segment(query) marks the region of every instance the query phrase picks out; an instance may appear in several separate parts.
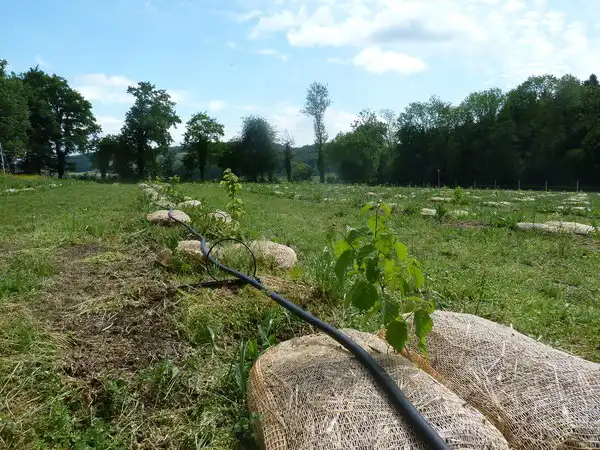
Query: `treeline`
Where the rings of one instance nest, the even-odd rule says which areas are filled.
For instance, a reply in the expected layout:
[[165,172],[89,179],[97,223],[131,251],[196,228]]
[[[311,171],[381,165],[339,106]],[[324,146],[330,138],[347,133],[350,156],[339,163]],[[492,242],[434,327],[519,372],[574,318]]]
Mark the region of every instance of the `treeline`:
[[281,137],[273,125],[261,116],[244,117],[240,135],[228,142],[222,142],[224,126],[205,112],[195,113],[185,125],[185,132],[182,144],[184,155],[180,160],[177,152],[170,145],[174,142],[169,130],[182,123],[175,111],[175,104],[166,90],[159,89],[150,82],[141,82],[126,89],[133,99],[133,105],[126,114],[124,124],[119,133],[101,136],[101,128],[94,117],[91,104],[76,90],[70,87],[66,79],[57,75],[51,75],[36,67],[20,74],[7,72],[7,60],[0,60],[0,144],[2,169],[27,173],[55,173],[61,178],[69,168],[68,157],[74,154],[89,154],[93,165],[105,177],[107,173],[113,173],[124,179],[140,179],[157,176],[168,177],[177,173],[190,180],[198,174],[200,179],[204,179],[208,167],[230,168],[250,180],[273,180],[280,165],[284,165],[289,180],[309,179],[314,171],[310,165],[301,161],[292,161],[292,138],[288,135]]
[[[323,183],[327,170],[333,170],[341,181],[371,183],[436,184],[440,178],[444,184],[472,185],[475,181],[481,184],[516,185],[519,180],[526,184],[573,184],[577,181],[586,186],[600,186],[600,87],[595,74],[583,82],[569,74],[558,79],[551,75],[532,77],[508,92],[492,89],[473,93],[457,106],[433,96],[428,102],[412,102],[398,115],[391,110],[360,112],[350,131],[329,140],[323,118],[331,103],[327,86],[316,82],[309,86],[302,112],[313,119],[315,140],[313,165],[294,159],[293,138],[286,133],[282,135],[262,116],[245,116],[239,136],[223,143],[224,126],[204,111],[196,114],[183,126],[168,92],[148,82],[140,82],[126,90],[134,98],[119,134],[102,136],[90,103],[62,77],[48,74],[36,67],[22,74],[6,73],[7,62],[0,59],[0,143],[3,147],[3,165],[11,170],[33,173],[50,172],[62,177],[68,168],[68,156],[75,153],[90,153],[93,165],[103,174],[113,173],[124,179],[179,175],[187,179],[203,179],[217,168],[229,168],[250,181],[272,180],[281,169],[290,181],[311,178],[315,168]],[[169,130],[178,125],[185,127],[181,153],[171,148],[173,140]]]
[[437,184],[439,175],[444,184],[471,185],[475,182],[508,186],[516,186],[520,179],[525,183],[541,186],[547,181],[552,184],[574,186],[577,181],[586,186],[600,187],[600,89],[597,77],[593,74],[583,82],[569,74],[559,78],[550,75],[531,77],[517,87],[504,94],[499,88],[472,93],[460,105],[453,105],[433,96],[429,101],[412,103],[396,118],[391,111],[384,111],[379,114],[369,111],[362,112],[349,133],[340,133],[328,146],[329,157],[336,162],[340,179],[356,182]]

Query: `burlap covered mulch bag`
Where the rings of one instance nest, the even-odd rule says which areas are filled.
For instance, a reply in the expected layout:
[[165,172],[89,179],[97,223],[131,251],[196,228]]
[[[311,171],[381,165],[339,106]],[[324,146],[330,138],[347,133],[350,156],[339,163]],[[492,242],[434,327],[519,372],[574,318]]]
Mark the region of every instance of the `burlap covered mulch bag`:
[[[263,416],[257,426],[260,442],[266,450],[294,449],[426,449],[402,417],[390,406],[385,395],[374,383],[366,369],[343,347],[326,335],[319,334],[292,339],[269,349],[256,362],[250,374],[248,397],[250,410]],[[467,449],[507,449],[508,445],[498,430],[479,412],[408,360],[397,354],[381,339],[373,335],[352,330],[342,330],[375,357],[398,384],[408,398],[440,434],[454,448]]]
[[429,363],[442,377],[444,383],[462,398],[483,413],[504,435],[513,448],[525,449],[600,449],[600,365],[549,347],[517,332],[512,328],[472,315],[438,311],[433,314],[434,326],[428,340]]

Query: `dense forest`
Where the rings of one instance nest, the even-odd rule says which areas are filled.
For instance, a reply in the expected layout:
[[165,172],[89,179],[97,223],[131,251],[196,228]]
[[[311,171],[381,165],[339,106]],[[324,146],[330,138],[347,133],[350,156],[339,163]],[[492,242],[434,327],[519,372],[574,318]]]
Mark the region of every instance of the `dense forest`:
[[327,86],[316,82],[308,87],[303,113],[313,119],[316,144],[298,149],[293,147],[294,137],[279,131],[264,116],[243,117],[239,136],[227,142],[223,142],[224,126],[205,112],[195,113],[185,125],[184,141],[175,148],[169,130],[182,122],[175,111],[175,103],[166,91],[148,82],[141,82],[126,89],[134,100],[119,134],[104,135],[94,116],[91,104],[61,76],[46,73],[37,66],[21,74],[7,72],[7,61],[0,59],[0,140],[3,169],[26,173],[53,173],[61,177],[76,164],[91,163],[102,175],[113,174],[122,179],[140,179],[152,176],[170,177],[177,174],[185,179],[217,178],[226,166],[249,180],[272,180],[281,172],[291,181],[308,179],[317,173],[323,182],[327,173],[342,181],[372,183],[417,184],[483,185],[514,186],[521,181],[525,185],[574,186],[576,182],[587,187],[600,187],[600,85],[595,74],[582,81],[568,74],[560,78],[550,75],[531,77],[509,92],[493,89],[472,93],[457,106],[434,96],[427,101],[410,103],[399,115],[390,109],[360,112],[350,130],[329,139],[323,118],[331,103]]

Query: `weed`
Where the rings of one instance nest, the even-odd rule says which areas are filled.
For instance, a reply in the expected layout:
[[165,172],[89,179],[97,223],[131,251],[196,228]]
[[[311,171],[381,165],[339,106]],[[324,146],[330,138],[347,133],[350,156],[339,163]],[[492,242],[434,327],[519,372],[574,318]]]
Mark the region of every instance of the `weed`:
[[318,295],[335,302],[343,297],[343,280],[340,280],[335,274],[334,267],[335,269],[336,260],[332,250],[328,245],[318,255],[313,266],[313,275]]
[[15,255],[10,259],[6,268],[0,272],[0,299],[13,295],[28,293],[40,286],[44,279],[53,275],[57,272],[50,261],[47,253],[41,252],[24,252]]
[[457,187],[453,189],[452,202],[453,204],[458,205],[466,205],[470,203],[468,199],[465,197],[464,190],[462,187],[458,186]]
[[[265,324],[258,326],[258,338],[254,338],[246,341],[241,341],[238,348],[237,359],[234,369],[234,375],[239,394],[241,399],[245,399],[247,392],[247,385],[250,374],[250,370],[254,362],[270,347],[276,343],[276,339],[274,334],[272,334],[273,323],[273,319],[269,318]],[[254,421],[259,419],[258,415],[247,412],[247,414],[240,414],[237,419],[235,428],[236,432],[241,440],[251,441],[255,441],[254,430]]]
[[505,228],[516,229],[517,223],[524,221],[524,215],[522,212],[510,213],[500,215],[494,211],[494,214],[489,217],[488,224],[494,227]]
[[435,206],[436,214],[436,218],[439,223],[441,223],[448,213],[448,207],[443,203],[437,203]]

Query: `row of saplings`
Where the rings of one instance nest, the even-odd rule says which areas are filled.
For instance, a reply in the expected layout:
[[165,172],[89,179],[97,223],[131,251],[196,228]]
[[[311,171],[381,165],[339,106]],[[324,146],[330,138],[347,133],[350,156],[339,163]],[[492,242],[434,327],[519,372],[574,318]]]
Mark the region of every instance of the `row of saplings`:
[[[169,216],[169,211],[175,219],[188,224],[192,223],[190,216],[180,209],[172,208],[191,209],[202,207],[202,203],[198,200],[187,198],[183,201],[176,204],[166,195],[167,185],[152,185],[144,183],[139,185],[154,204],[164,208],[171,208],[156,211],[147,215],[147,220],[154,224],[167,225],[175,223]],[[297,255],[293,249],[287,246],[267,240],[256,240],[247,244],[255,256],[262,260],[269,261],[278,269],[289,270],[297,264]],[[178,243],[176,251],[183,257],[198,261],[204,261],[200,240],[183,240]],[[209,217],[225,226],[233,221],[228,211],[216,210],[208,213]],[[234,245],[232,251],[236,250]]]
[[[428,360],[417,358],[419,343],[410,341],[400,354],[378,336],[350,329],[342,330],[373,356],[392,377],[407,397],[451,448],[472,449],[600,449],[600,365],[549,347],[508,327],[473,315],[436,311],[432,315],[435,325],[427,338]],[[369,449],[426,448],[420,438],[390,405],[384,393],[375,385],[365,368],[345,349],[326,335],[316,334],[288,340],[268,349],[254,364],[248,384],[248,406],[261,419],[255,422],[261,447],[268,449]],[[249,245],[255,250],[273,258],[281,268],[290,269],[296,262],[296,254],[288,247],[266,241],[255,241]],[[178,248],[185,256],[203,258],[199,241],[181,241]],[[172,224],[166,209],[147,215],[151,223]],[[171,208],[153,186],[141,185],[147,194]],[[190,223],[189,215],[175,209],[172,213],[177,219]],[[226,221],[231,219],[227,213],[215,210],[213,217]],[[187,199],[182,208],[200,205],[193,200]]]

